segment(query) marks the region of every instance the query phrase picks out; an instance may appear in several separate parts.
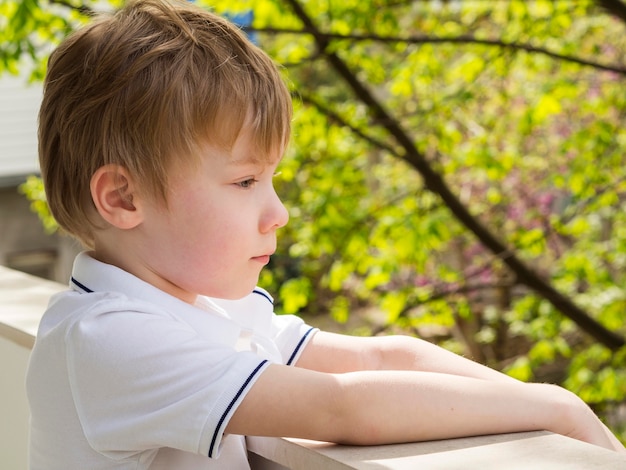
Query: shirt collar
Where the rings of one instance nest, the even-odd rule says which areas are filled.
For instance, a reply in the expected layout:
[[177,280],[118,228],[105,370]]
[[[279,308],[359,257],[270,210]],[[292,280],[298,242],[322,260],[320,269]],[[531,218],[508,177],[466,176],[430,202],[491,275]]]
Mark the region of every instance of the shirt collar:
[[[118,267],[98,261],[87,252],[82,252],[75,258],[69,287],[80,293],[103,292],[118,292],[132,298],[152,303],[166,308],[170,307],[178,309],[184,306],[190,307],[190,305],[144,281]],[[224,317],[229,317],[225,310],[208,297],[201,297],[194,307],[210,311]]]

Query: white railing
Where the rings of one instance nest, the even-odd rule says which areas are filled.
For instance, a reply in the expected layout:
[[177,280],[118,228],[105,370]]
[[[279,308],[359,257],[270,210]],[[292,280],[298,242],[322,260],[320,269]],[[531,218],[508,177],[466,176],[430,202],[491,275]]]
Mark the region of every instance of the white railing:
[[[251,465],[254,470],[337,470],[352,469],[373,470],[392,469],[396,470],[433,469],[503,469],[507,470],[528,469],[554,470],[577,469],[626,470],[626,457],[597,447],[547,432],[530,432],[395,445],[363,447],[343,446],[327,443],[292,439],[248,437]],[[24,379],[29,355],[39,321],[51,294],[66,288],[62,285],[30,276],[0,266],[0,469],[21,470],[27,468],[28,408],[24,387]]]
[[20,470],[27,468],[28,417],[29,415],[24,383],[26,369],[30,352],[34,343],[34,338],[39,321],[51,295],[63,289],[62,285],[34,277],[15,271],[0,266],[0,468]]

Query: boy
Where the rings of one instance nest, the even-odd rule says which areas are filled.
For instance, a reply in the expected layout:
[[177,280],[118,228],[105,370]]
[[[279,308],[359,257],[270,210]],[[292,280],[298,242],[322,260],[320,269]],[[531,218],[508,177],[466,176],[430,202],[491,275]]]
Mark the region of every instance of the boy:
[[291,97],[271,60],[225,21],[189,4],[136,0],[113,16],[100,18],[67,39],[51,56],[40,115],[40,162],[50,208],[61,226],[90,249],[76,258],[69,291],[53,298],[40,326],[27,377],[27,389],[32,412],[30,462],[32,469],[247,469],[244,435],[291,436],[353,444],[377,444],[540,429],[547,429],[616,450],[625,449],[580,399],[560,388],[541,384],[524,384],[420,340],[406,337],[354,338],[317,331],[293,316],[274,316],[270,294],[255,287],[260,272],[276,248],[276,230],[286,224],[289,216],[273,189],[272,178],[290,135]]

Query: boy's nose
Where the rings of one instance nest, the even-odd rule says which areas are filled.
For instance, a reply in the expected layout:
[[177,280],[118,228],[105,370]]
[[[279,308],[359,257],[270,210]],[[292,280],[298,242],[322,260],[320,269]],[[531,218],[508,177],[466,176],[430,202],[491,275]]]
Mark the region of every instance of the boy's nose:
[[279,204],[279,215],[277,223],[277,228],[283,227],[284,226],[288,223],[289,217],[289,213],[287,209],[280,199],[277,197]]
[[289,219],[289,214],[286,208],[276,193],[273,190],[264,215],[261,221],[261,232],[265,233],[277,229],[286,225]]

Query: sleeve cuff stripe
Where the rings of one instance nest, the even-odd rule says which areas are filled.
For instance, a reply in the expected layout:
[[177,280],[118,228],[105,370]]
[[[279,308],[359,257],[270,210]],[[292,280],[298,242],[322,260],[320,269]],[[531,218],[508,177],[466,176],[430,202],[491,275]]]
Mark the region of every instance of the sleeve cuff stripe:
[[259,372],[264,365],[269,361],[263,360],[253,371],[248,377],[233,398],[222,415],[216,427],[213,435],[208,453],[208,457],[211,458],[214,456],[214,450],[216,442],[224,422],[233,407],[252,380]]
[[302,337],[294,350],[286,364],[287,365],[292,365],[293,362],[297,356],[305,341],[311,332],[315,330],[315,328],[311,327]]

